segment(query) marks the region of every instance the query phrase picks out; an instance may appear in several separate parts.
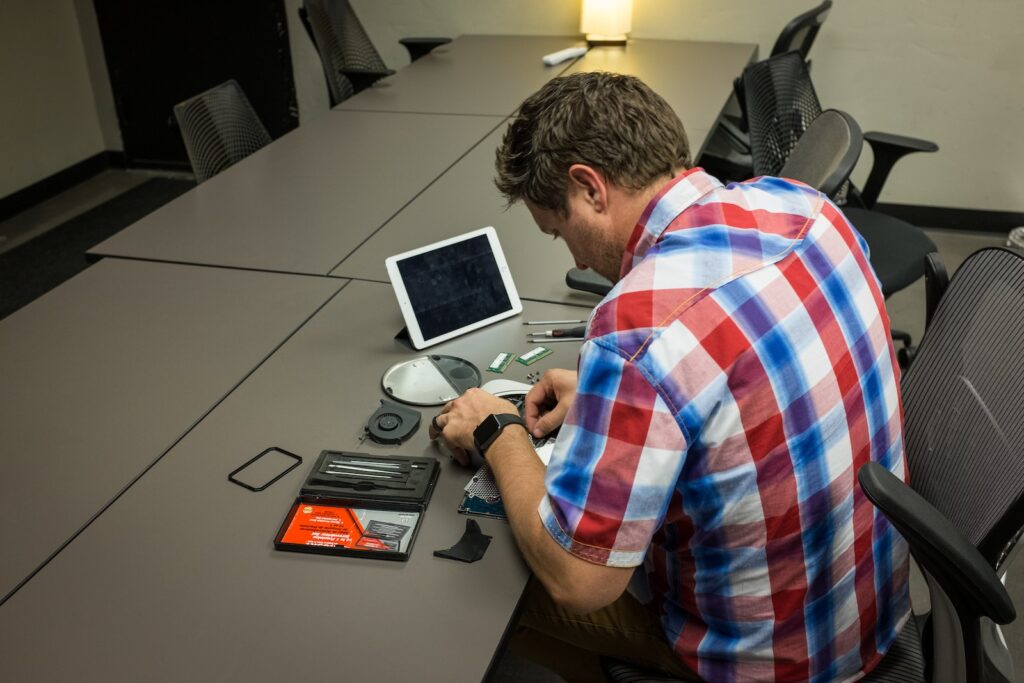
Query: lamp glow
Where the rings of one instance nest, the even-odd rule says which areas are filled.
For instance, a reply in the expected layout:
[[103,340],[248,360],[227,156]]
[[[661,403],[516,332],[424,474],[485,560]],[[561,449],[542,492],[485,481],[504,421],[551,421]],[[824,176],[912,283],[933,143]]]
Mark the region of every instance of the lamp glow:
[[632,0],[583,0],[581,14],[580,31],[585,34],[589,45],[613,44],[624,45],[628,34],[631,30]]

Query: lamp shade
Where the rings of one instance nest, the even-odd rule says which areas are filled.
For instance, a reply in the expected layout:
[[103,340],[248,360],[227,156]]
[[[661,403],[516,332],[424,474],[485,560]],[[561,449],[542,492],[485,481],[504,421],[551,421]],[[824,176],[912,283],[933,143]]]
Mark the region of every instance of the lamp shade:
[[627,35],[631,30],[632,6],[632,0],[583,0],[581,15],[580,32],[587,34],[588,40],[613,40],[624,41]]

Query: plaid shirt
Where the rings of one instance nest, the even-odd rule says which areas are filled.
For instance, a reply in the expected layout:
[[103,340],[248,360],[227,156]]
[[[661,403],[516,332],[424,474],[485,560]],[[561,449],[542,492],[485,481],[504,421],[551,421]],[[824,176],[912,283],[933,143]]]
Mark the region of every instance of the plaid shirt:
[[698,168],[671,181],[647,207],[628,244],[620,280],[592,314],[579,360],[579,389],[551,458],[539,513],[550,534],[569,552],[593,563],[624,567],[643,565],[669,642],[683,662],[708,680],[853,680],[875,666],[909,615],[907,546],[854,482],[859,466],[873,459],[905,479],[898,373],[882,296],[863,241],[831,202],[807,186],[767,177],[725,187]]

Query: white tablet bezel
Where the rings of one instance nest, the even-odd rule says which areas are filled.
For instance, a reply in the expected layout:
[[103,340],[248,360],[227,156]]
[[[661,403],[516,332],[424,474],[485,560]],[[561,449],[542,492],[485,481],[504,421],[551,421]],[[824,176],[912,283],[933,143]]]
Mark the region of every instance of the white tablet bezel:
[[[417,350],[429,347],[518,314],[522,312],[523,307],[515,286],[495,229],[489,226],[389,257],[385,260],[386,268],[407,327],[412,344]],[[497,265],[507,295],[512,309],[430,339],[424,339],[397,264],[402,260],[480,236],[486,235]]]

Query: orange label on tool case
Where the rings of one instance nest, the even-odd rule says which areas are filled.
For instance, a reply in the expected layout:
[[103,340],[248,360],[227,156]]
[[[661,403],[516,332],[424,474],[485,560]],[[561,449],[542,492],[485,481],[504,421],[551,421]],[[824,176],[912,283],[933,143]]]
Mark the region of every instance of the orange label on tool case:
[[363,537],[364,529],[351,508],[300,503],[281,541],[290,544],[314,546],[356,548]]

